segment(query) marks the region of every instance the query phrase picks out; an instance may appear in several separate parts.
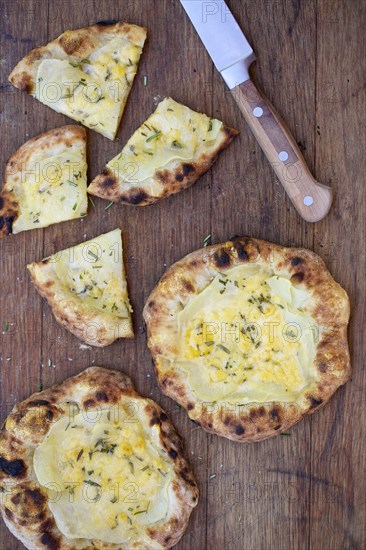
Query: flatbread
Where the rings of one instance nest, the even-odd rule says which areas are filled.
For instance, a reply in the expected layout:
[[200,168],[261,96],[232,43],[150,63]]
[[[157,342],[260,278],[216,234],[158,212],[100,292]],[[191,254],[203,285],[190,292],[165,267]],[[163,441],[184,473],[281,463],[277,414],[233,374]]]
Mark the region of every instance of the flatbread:
[[148,205],[180,191],[190,186],[213,165],[221,151],[227,147],[238,133],[235,129],[226,127],[221,121],[196,112],[170,98],[165,98],[158,106],[156,110],[133,135],[121,152],[108,163],[101,174],[92,181],[88,188],[89,193],[108,200],[138,206]]
[[101,347],[108,345],[118,338],[132,338],[134,334],[131,317],[131,309],[127,289],[127,284],[123,262],[122,242],[120,228],[55,254],[37,263],[32,263],[27,266],[34,284],[39,292],[48,302],[57,321],[80,339],[90,345]]
[[24,144],[12,155],[7,164],[5,174],[5,181],[0,197],[0,236],[18,233],[22,231],[45,227],[59,222],[87,216],[87,196],[86,191],[87,183],[86,132],[81,126],[69,125],[46,132],[31,139]]
[[141,397],[134,389],[130,378],[121,372],[98,367],[92,367],[58,385],[35,394],[15,406],[1,429],[0,446],[0,485],[2,492],[0,507],[5,522],[10,530],[29,550],[129,550],[145,548],[163,550],[176,544],[185,531],[191,512],[198,502],[198,490],[190,467],[185,457],[182,441],[164,411],[152,400]]
[[148,333],[148,343],[154,362],[161,390],[187,409],[190,417],[208,431],[237,441],[258,441],[285,431],[304,416],[322,407],[340,386],[349,379],[351,370],[347,338],[347,327],[350,309],[347,294],[333,279],[321,259],[309,250],[289,248],[251,238],[237,238],[230,241],[193,252],[169,268],[147,300],[144,310]]
[[62,113],[109,138],[114,139],[118,129],[125,105],[133,83],[147,33],[146,29],[120,21],[106,24],[101,23],[77,30],[67,30],[57,38],[45,46],[39,47],[30,52],[18,63],[9,76],[9,81],[16,87],[32,95],[56,111]]

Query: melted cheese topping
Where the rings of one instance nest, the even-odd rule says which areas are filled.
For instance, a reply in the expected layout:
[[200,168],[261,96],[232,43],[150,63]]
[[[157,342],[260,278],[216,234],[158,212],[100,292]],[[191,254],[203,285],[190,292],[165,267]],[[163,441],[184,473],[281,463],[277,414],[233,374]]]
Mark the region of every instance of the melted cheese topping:
[[90,54],[89,58],[80,61],[53,59],[44,59],[40,64],[37,72],[35,97],[48,106],[78,121],[111,139],[115,137],[127,98],[135,76],[142,49],[139,45],[134,44],[123,38],[118,37],[112,40],[103,47]]
[[78,297],[86,306],[123,318],[128,318],[132,309],[129,302],[127,290],[127,285],[124,273],[121,231],[117,229],[108,233],[61,252],[51,257],[54,261],[54,270],[61,284]]
[[214,144],[223,125],[219,120],[211,119],[204,114],[198,113],[176,102],[170,98],[165,98],[158,106],[156,110],[132,136],[120,154],[111,160],[107,166],[120,178],[132,186],[140,183],[154,175],[157,170],[163,168],[174,160],[191,161],[200,153]]
[[75,415],[68,415],[55,423],[44,441],[34,451],[34,469],[39,483],[47,489],[50,498],[49,505],[60,531],[67,537],[73,539],[79,538],[96,539],[106,542],[120,544],[135,540],[144,540],[143,528],[166,518],[168,511],[168,490],[172,475],[171,466],[157,446],[144,429],[139,413],[141,403],[127,403],[102,410],[84,410]]
[[238,266],[217,276],[200,294],[192,298],[178,316],[180,350],[176,364],[188,378],[190,386],[201,400],[210,402],[224,399],[228,402],[241,403],[274,401],[293,402],[300,398],[306,387],[314,381],[317,375],[313,364],[316,348],[315,322],[305,310],[306,303],[310,296],[308,292],[294,287],[290,281],[284,277],[262,271],[256,266]]
[[86,190],[87,186],[85,144],[78,145],[74,144],[71,149],[61,145],[52,152],[41,149],[32,153],[31,157],[27,163],[19,167],[21,171],[17,180],[13,176],[5,185],[4,189],[13,191],[15,199],[19,206],[19,215],[13,224],[13,233],[47,226],[67,220],[81,217],[87,215],[87,197]]

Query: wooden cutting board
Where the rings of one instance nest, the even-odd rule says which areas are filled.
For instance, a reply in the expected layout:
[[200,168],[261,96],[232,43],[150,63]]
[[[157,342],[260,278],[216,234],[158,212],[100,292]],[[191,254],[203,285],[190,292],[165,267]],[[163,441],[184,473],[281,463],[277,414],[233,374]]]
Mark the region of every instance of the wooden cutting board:
[[[255,79],[286,120],[316,178],[335,189],[335,202],[327,219],[314,225],[302,221],[288,200],[193,29],[177,0],[3,0],[0,7],[1,25],[1,174],[9,155],[29,137],[71,121],[8,85],[7,74],[29,49],[44,44],[68,28],[78,28],[105,19],[122,19],[149,27],[149,39],[116,143],[89,131],[89,177],[93,177],[118,152],[134,130],[154,110],[156,101],[166,95],[236,126],[242,134],[195,186],[152,207],[138,208],[115,205],[105,211],[106,202],[98,200],[85,219],[24,233],[0,242],[2,274],[0,320],[1,358],[1,415],[4,419],[14,404],[42,387],[58,382],[93,364],[122,369],[132,376],[138,390],[163,406],[183,436],[200,485],[201,501],[192,516],[187,533],[177,547],[181,550],[362,550],[366,545],[365,455],[366,446],[364,342],[365,336],[366,146],[365,80],[366,70],[365,40],[366,8],[365,0],[229,0],[230,7],[261,60],[254,71]],[[288,435],[253,445],[238,444],[206,434],[187,419],[187,415],[158,390],[146,345],[141,313],[145,298],[168,265],[201,246],[208,233],[215,244],[236,235],[250,235],[284,244],[311,248],[323,258],[333,275],[350,293],[352,308],[350,339],[354,371],[353,381],[339,391],[325,408],[292,429]],[[119,341],[105,349],[85,349],[77,339],[56,324],[48,307],[31,286],[25,264],[119,226],[124,231],[125,257],[137,337],[133,342]],[[0,550],[17,550],[23,548],[0,523]]]

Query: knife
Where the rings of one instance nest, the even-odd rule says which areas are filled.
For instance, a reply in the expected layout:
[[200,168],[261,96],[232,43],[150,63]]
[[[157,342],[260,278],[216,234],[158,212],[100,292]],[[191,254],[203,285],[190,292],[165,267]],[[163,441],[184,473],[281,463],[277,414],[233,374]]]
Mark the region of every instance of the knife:
[[308,222],[315,222],[324,218],[329,211],[332,201],[332,189],[314,179],[293,137],[278,113],[265,96],[256,87],[249,75],[249,67],[255,59],[254,52],[224,0],[180,0],[216,67],[223,77],[254,135],[299,214]]

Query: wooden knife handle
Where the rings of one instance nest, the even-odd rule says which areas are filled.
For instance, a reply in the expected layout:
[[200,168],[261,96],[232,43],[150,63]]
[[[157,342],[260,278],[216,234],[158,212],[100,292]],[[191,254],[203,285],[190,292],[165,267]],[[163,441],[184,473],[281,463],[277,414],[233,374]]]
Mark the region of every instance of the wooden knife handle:
[[232,92],[237,103],[258,142],[299,214],[308,222],[317,222],[326,216],[332,203],[332,189],[316,181],[311,174],[297,144],[279,115],[271,104],[257,88],[252,81],[249,80],[233,88]]

